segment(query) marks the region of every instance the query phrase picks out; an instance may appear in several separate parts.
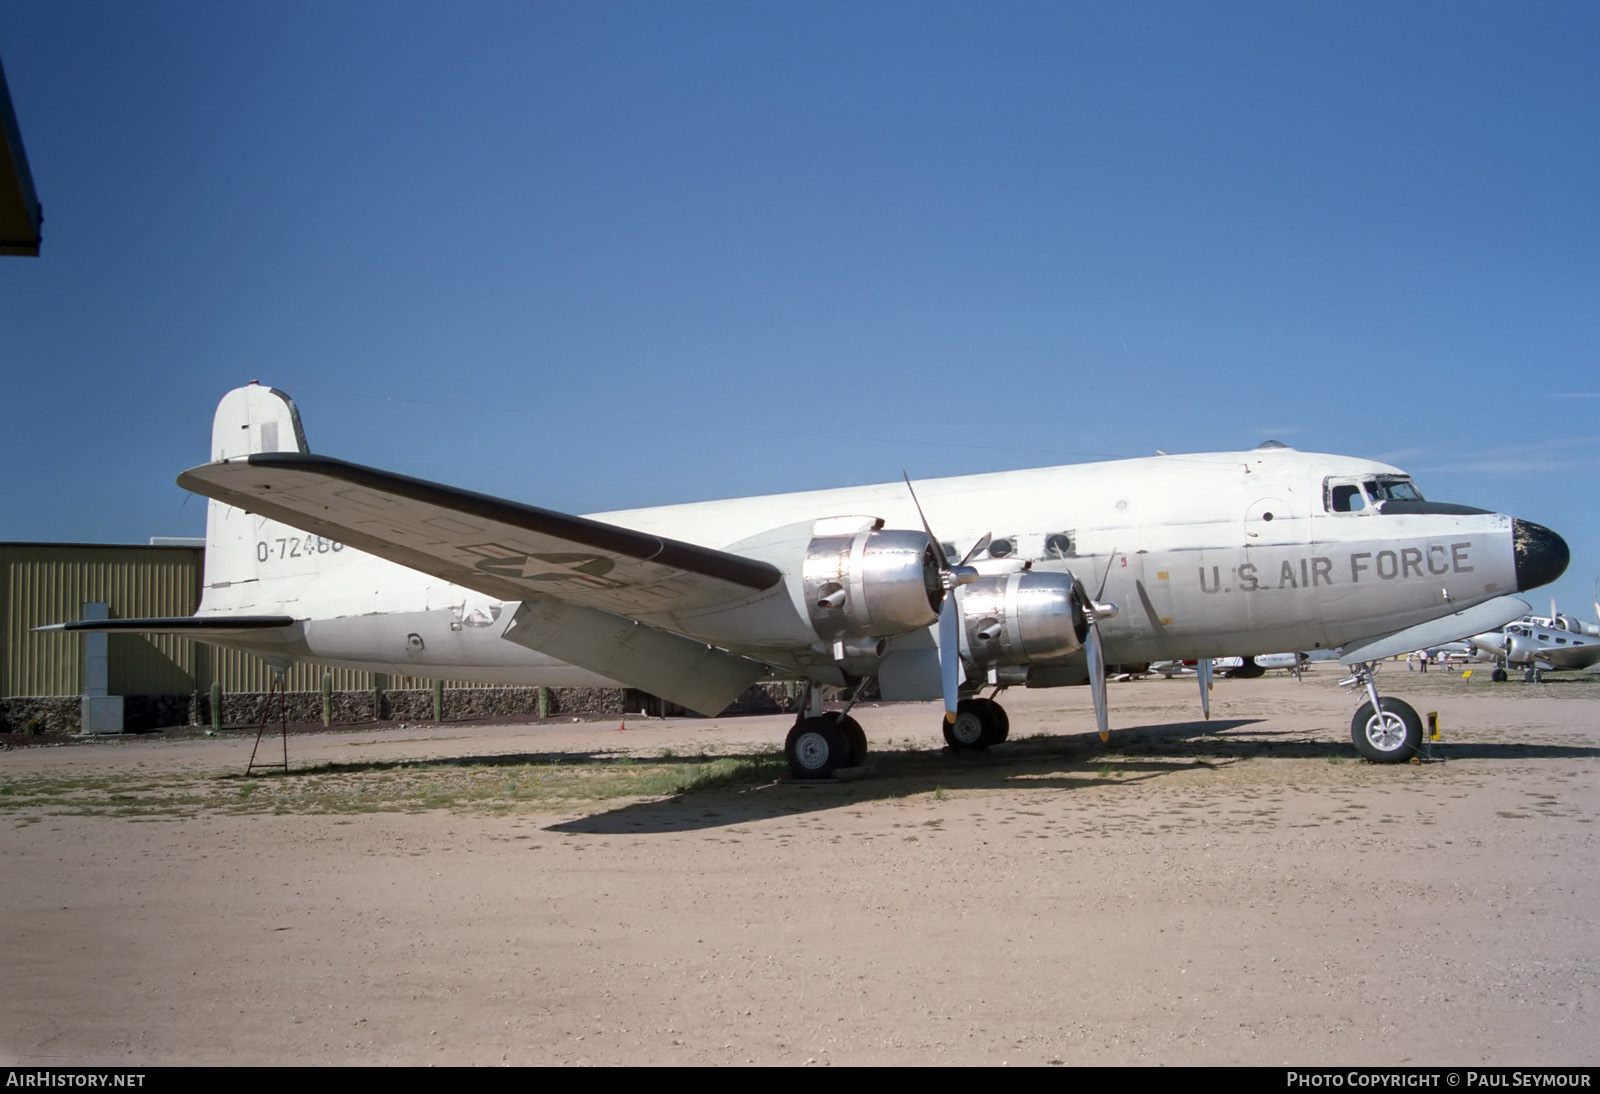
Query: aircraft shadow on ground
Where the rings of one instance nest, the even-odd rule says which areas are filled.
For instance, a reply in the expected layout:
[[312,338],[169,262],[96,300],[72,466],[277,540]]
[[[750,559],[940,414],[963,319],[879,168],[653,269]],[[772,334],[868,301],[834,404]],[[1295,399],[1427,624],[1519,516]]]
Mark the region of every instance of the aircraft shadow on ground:
[[[1248,719],[1229,723],[1200,722],[1137,728],[1113,733],[1112,745],[1117,745],[1119,734],[1126,734],[1124,750],[1131,753],[1141,749],[1158,754],[1198,754],[1240,759],[1255,757],[1356,760],[1348,735],[1342,734],[1331,740],[1284,739],[1281,731],[1260,730],[1237,732],[1235,727],[1252,724]],[[1600,757],[1600,748],[1590,746],[1513,742],[1466,742],[1446,740],[1432,744],[1431,755],[1438,760],[1465,759],[1567,759]],[[1204,737],[1206,727],[1219,725],[1229,731],[1225,737]]]
[[[669,798],[634,802],[546,827],[551,832],[594,835],[665,833],[716,829],[777,817],[821,812],[945,791],[980,789],[1052,789],[1061,791],[1148,781],[1199,768],[1216,768],[1254,758],[1356,760],[1347,738],[1286,740],[1281,730],[1256,729],[1264,719],[1239,718],[1169,723],[1116,729],[1106,744],[1094,732],[1020,737],[982,752],[901,748],[873,749],[870,761],[873,773],[865,778],[804,783],[782,778],[763,782],[735,779],[695,788]],[[655,756],[604,749],[582,752],[548,751],[376,761],[337,761],[295,768],[290,775],[374,774],[429,767],[623,767],[668,764],[689,768],[732,760],[775,765],[772,750]],[[1448,741],[1433,746],[1436,758],[1508,760],[1600,758],[1600,748],[1576,745]],[[225,780],[258,780],[269,773],[222,775]]]
[[[1257,723],[1257,718],[1176,723],[1114,731],[1110,743],[1101,743],[1097,733],[1034,736],[1012,740],[983,752],[912,749],[874,749],[869,760],[875,774],[859,780],[804,783],[785,779],[754,786],[696,790],[665,800],[635,803],[547,827],[555,832],[614,835],[713,829],[775,817],[833,810],[861,804],[953,790],[1022,788],[1068,790],[1107,785],[1110,779],[1123,784],[1156,779],[1193,768],[1225,766],[1253,755],[1278,754],[1283,742],[1239,742],[1221,735]],[[1336,751],[1325,744],[1309,755],[1328,755]]]
[[[1259,757],[1358,762],[1346,736],[1330,740],[1284,739],[1281,731],[1253,730],[1262,719],[1221,719],[1175,723],[1114,730],[1110,743],[1102,744],[1096,733],[1032,736],[1007,742],[984,752],[875,749],[870,760],[876,774],[862,780],[803,783],[781,780],[762,785],[696,790],[664,800],[634,803],[547,827],[548,831],[595,835],[666,833],[723,828],[776,817],[828,811],[867,803],[963,789],[1072,789],[1143,782],[1198,768],[1215,768]],[[1441,742],[1432,751],[1437,760],[1600,758],[1600,748],[1544,744]]]
[[[662,762],[657,758],[637,756],[612,750],[601,750],[592,752],[543,752],[445,757],[421,757],[395,760],[349,761],[330,761],[302,765],[293,763],[287,775],[348,774],[381,773],[405,769],[445,766],[484,767],[615,765],[619,766]],[[239,772],[220,775],[221,779],[252,780],[283,774],[259,763],[264,770],[252,775]],[[701,757],[675,757],[673,762],[710,762],[723,757],[705,756]]]
[[1506,742],[1454,742],[1446,741],[1433,745],[1433,755],[1440,760],[1467,759],[1511,760],[1516,759],[1567,759],[1600,757],[1600,748],[1585,746]]

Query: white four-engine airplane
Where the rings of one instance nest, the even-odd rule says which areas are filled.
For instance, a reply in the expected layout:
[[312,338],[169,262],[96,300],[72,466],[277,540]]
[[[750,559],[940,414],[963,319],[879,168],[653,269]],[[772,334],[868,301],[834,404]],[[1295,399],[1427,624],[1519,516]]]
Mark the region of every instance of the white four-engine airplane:
[[203,599],[195,617],[58,624],[57,629],[165,632],[250,651],[282,667],[297,659],[382,672],[524,685],[633,687],[714,716],[757,680],[792,679],[812,685],[785,750],[796,777],[819,777],[865,761],[866,735],[848,712],[823,712],[820,687],[875,681],[884,700],[945,700],[945,736],[951,747],[983,747],[1006,738],[1009,720],[993,696],[1005,688],[1091,684],[1100,732],[1107,731],[1104,664],[1340,648],[1368,697],[1351,722],[1354,745],[1372,761],[1403,761],[1418,749],[1422,723],[1410,705],[1376,693],[1374,661],[1505,624],[1530,610],[1511,594],[1553,581],[1568,565],[1568,546],[1548,528],[1488,511],[1425,501],[1404,471],[1369,460],[1304,453],[1270,442],[1254,450],[1125,460],[920,481],[848,488],[572,516],[311,454],[295,406],[284,393],[253,383],[226,393],[215,414],[211,462],[180,474],[178,484],[210,498]]

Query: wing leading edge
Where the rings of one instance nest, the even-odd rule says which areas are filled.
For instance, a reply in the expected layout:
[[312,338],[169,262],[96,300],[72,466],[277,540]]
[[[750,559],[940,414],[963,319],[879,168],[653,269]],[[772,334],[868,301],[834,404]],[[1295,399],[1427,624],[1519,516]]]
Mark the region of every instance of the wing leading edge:
[[178,476],[178,484],[188,490],[343,543],[357,549],[499,599],[512,601],[546,597],[631,618],[666,612],[736,604],[767,592],[783,580],[778,568],[758,560],[308,453],[262,453],[195,467]]

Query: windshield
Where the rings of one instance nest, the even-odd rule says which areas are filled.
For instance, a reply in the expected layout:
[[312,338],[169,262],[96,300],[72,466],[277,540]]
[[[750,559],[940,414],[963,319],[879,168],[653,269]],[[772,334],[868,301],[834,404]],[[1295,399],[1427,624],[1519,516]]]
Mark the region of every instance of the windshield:
[[1367,494],[1375,502],[1390,500],[1413,501],[1424,501],[1423,497],[1408,477],[1384,477],[1373,480],[1367,480],[1363,485]]

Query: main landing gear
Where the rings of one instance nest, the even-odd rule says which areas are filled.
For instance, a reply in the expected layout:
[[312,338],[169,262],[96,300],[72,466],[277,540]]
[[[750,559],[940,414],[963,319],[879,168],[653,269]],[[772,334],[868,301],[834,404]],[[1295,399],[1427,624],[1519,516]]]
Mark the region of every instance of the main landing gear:
[[992,698],[987,699],[974,697],[962,700],[958,703],[954,722],[943,719],[943,734],[947,744],[953,750],[985,749],[1006,740],[1009,735],[1009,719],[1003,707]]
[[861,725],[847,713],[855,700],[853,695],[843,711],[827,712],[822,709],[822,691],[813,684],[807,690],[803,711],[785,739],[785,754],[793,778],[800,780],[817,780],[829,778],[840,769],[859,767],[865,764],[868,752],[867,740]]
[[838,769],[863,766],[869,749],[862,726],[846,713],[825,712],[800,718],[789,732],[785,744],[785,753],[793,778],[804,780],[827,779]]
[[[841,769],[860,767],[866,763],[868,748],[865,734],[859,723],[848,714],[849,706],[842,712],[821,711],[821,690],[813,688],[807,697],[805,710],[788,734],[785,744],[785,754],[793,778],[800,780],[818,780],[828,778]],[[952,750],[980,750],[1005,741],[1009,735],[1009,719],[1003,707],[992,698],[971,697],[960,701],[954,722],[942,721],[946,743]]]
[[1422,721],[1415,709],[1400,699],[1388,696],[1378,697],[1375,681],[1375,666],[1371,661],[1352,666],[1353,676],[1349,683],[1364,687],[1370,699],[1358,708],[1351,721],[1351,734],[1354,747],[1365,758],[1376,763],[1399,763],[1411,759],[1420,749],[1423,734]]

